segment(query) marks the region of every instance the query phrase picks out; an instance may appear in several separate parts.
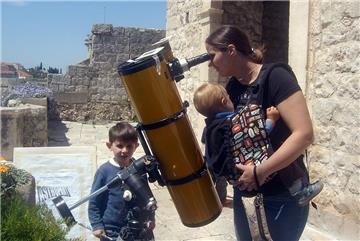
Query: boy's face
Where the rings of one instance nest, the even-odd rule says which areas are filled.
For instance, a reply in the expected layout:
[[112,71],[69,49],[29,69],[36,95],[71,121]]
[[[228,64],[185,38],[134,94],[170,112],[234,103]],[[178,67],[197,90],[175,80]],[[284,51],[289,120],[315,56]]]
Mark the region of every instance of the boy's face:
[[128,164],[128,162],[131,158],[136,149],[139,145],[137,142],[131,142],[127,141],[127,142],[119,140],[115,140],[114,142],[107,142],[107,145],[109,149],[113,152],[115,161],[120,162],[124,164]]

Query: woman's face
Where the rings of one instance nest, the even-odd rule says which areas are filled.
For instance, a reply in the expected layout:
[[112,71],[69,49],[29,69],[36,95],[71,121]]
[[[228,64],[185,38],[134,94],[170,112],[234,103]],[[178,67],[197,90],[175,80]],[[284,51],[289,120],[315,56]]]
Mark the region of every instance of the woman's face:
[[224,77],[227,77],[232,75],[231,67],[231,63],[229,54],[228,50],[222,51],[206,43],[206,47],[207,51],[212,57],[209,63],[209,67],[214,67],[219,74]]

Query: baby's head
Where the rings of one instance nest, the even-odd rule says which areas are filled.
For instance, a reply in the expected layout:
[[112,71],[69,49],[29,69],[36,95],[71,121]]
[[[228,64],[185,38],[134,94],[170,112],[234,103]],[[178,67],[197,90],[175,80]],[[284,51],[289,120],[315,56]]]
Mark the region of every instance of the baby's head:
[[234,111],[233,105],[224,87],[219,84],[205,83],[200,86],[194,93],[193,102],[196,109],[199,113],[207,117],[213,116],[217,113],[222,112],[230,112]]

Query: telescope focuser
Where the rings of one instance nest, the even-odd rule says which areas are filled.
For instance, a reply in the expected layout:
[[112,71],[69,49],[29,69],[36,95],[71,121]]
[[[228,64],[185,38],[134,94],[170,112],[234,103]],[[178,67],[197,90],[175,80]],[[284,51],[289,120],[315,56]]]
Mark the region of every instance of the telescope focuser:
[[177,82],[184,78],[183,72],[188,71],[191,67],[192,67],[209,60],[211,59],[211,55],[207,53],[205,53],[195,57],[187,59],[179,59],[175,58],[169,61],[168,65],[169,69],[170,72],[174,80]]

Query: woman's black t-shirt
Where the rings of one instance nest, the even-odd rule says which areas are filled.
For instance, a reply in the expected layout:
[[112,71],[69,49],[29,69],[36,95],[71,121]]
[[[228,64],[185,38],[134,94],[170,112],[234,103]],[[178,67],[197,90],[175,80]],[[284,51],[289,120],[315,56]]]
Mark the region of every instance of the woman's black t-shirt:
[[[234,105],[235,109],[240,109],[248,103],[254,92],[259,91],[259,88],[263,88],[262,96],[258,99],[260,103],[256,103],[262,106],[265,112],[268,107],[272,106],[276,106],[296,92],[301,90],[294,75],[286,68],[278,66],[274,67],[268,75],[266,80],[262,79],[268,69],[271,68],[271,64],[265,64],[262,67],[258,77],[251,85],[242,85],[235,77],[231,77],[226,85],[226,89]],[[264,194],[276,194],[286,191],[293,181],[303,176],[306,170],[302,160],[302,155],[298,159],[287,167],[279,171],[279,175],[277,175],[270,181],[263,185]],[[273,150],[276,151],[291,133],[288,127],[280,117],[270,135],[270,139]]]

